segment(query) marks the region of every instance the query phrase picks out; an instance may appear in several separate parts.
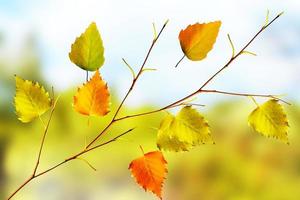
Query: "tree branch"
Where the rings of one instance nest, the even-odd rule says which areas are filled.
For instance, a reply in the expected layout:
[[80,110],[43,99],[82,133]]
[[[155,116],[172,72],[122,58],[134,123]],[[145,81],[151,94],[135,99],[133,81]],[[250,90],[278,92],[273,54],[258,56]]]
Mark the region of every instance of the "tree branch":
[[46,137],[50,124],[55,108],[58,100],[58,98],[57,98],[52,107],[49,119],[48,120],[47,125],[45,127],[44,133],[42,138],[40,146],[38,155],[35,167],[33,173],[33,175],[35,175],[39,165],[42,152],[44,144]]
[[154,110],[146,112],[130,115],[118,118],[117,121],[121,121],[121,120],[135,117],[147,115],[155,113],[172,108],[173,107],[190,98],[202,92],[204,87],[208,85],[215,77],[223,71],[237,58],[241,55],[243,54],[243,53],[246,49],[257,37],[259,35],[268,27],[282,15],[282,13],[280,13],[267,24],[262,27],[250,40],[235,56],[231,57],[227,63],[214,74],[206,81],[203,83],[201,87],[192,93],[166,106],[159,109]]
[[136,76],[133,80],[130,87],[127,92],[123,99],[119,105],[112,119],[108,125],[86,146],[86,150],[87,149],[93,145],[101,136],[101,135],[105,133],[116,120],[115,120],[121,109],[127,98],[133,89],[137,81],[142,73],[144,68],[153,49],[153,48],[161,35],[166,26],[168,22],[169,21],[166,21],[160,30],[158,35],[157,36],[152,42],[144,60]]
[[278,100],[288,105],[290,105],[292,104],[284,100],[277,97],[275,97],[280,95],[261,94],[257,94],[241,93],[230,92],[215,90],[201,90],[201,92],[206,93],[215,93],[228,95],[237,96],[251,97],[255,97],[272,98]]
[[36,173],[32,175],[23,183],[6,199],[9,200],[13,197],[23,188],[32,181],[38,177],[39,177],[57,168],[62,165],[67,163],[73,160],[78,158],[80,156],[86,154],[86,153],[99,148],[106,145],[111,143],[115,141],[119,138],[125,135],[134,130],[134,128],[128,130],[127,131],[122,133],[111,139],[106,142],[105,142],[94,147],[89,149],[86,149],[68,158],[52,167],[46,170],[39,173]]
[[[197,94],[206,92],[228,94],[232,95],[245,96],[261,96],[274,98],[274,95],[253,95],[241,93],[239,94],[237,93],[225,92],[214,90],[203,90],[203,88],[209,84],[214,78],[224,70],[238,57],[242,54],[245,50],[255,39],[262,32],[268,27],[277,19],[281,16],[282,12],[267,24],[261,28],[247,44],[233,57],[220,69],[214,74],[198,89],[192,93],[162,108],[150,111],[122,117],[117,118],[117,116],[127,98],[133,89],[138,79],[143,71],[143,69],[153,48],[165,27],[167,23],[167,21],[163,26],[160,31],[158,35],[153,41],[150,47],[142,65],[136,77],[133,81],[130,87],[125,96],[118,107],[112,119],[104,129],[88,144],[84,150],[68,158],[48,169],[39,173],[36,173],[36,169],[34,174],[30,177],[9,196],[8,200],[10,199],[24,187],[34,179],[43,175],[57,168],[62,165],[67,163],[72,160],[73,160],[86,153],[115,141],[119,138],[132,131],[134,129],[129,129],[129,130],[121,134],[106,142],[97,145],[93,147],[91,147],[100,137],[103,134],[116,122],[130,118],[147,115],[155,113],[171,108],[181,105],[184,105],[184,101],[192,97]],[[42,149],[44,141],[45,134],[42,140],[42,144],[40,149]],[[38,161],[40,158],[40,154],[39,152]]]

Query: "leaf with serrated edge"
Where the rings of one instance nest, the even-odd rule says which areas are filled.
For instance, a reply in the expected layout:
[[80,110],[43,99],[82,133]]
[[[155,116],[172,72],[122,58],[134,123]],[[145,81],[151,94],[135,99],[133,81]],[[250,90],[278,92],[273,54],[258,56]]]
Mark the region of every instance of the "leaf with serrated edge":
[[181,30],[180,34],[179,35],[179,39],[182,50],[186,56],[187,57],[191,60],[194,61],[199,61],[205,58],[210,50],[212,50],[214,44],[218,35],[219,29],[221,25],[221,21],[217,21],[213,22],[200,24],[198,23],[191,25],[189,25],[185,30]]
[[254,109],[251,113],[248,118],[248,122],[251,127],[258,132],[265,136],[269,137],[273,137],[281,140],[287,143],[288,143],[288,139],[287,134],[289,126],[287,116],[281,104],[278,103],[278,100],[272,99],[257,107],[255,110]]
[[147,153],[142,157],[138,158],[134,160],[130,163],[129,168],[132,174],[135,178],[137,183],[146,190],[152,191],[155,194],[161,199],[162,199],[162,187],[167,171],[166,165],[167,163],[163,156],[163,154],[159,151],[156,151]]
[[74,97],[74,103],[73,105],[75,110],[80,113],[84,115],[93,116],[102,116],[106,115],[109,111],[110,100],[110,96],[107,85],[102,79],[100,75],[98,70],[97,70],[94,75],[88,82],[78,89],[77,93]]
[[173,151],[186,151],[195,146],[201,144],[210,143],[214,143],[211,135],[210,130],[208,123],[201,114],[190,106],[186,106],[175,116],[169,114],[161,121],[160,127],[158,131],[157,140],[157,145],[159,149]]
[[82,33],[80,37],[76,38],[75,42],[72,44],[71,48],[71,52],[69,53],[69,57],[71,61],[79,67],[85,70],[91,71],[95,71],[101,67],[104,63],[105,58],[104,57],[104,49],[102,40],[99,32],[97,28],[96,23],[92,22],[89,26],[84,33]]
[[50,109],[52,101],[49,97],[49,93],[45,91],[44,87],[40,86],[38,82],[33,82],[28,80],[24,80],[21,78],[17,76],[15,76],[16,86],[16,94],[14,98],[14,102],[17,116],[20,121],[24,123],[30,122],[37,117],[40,116]]

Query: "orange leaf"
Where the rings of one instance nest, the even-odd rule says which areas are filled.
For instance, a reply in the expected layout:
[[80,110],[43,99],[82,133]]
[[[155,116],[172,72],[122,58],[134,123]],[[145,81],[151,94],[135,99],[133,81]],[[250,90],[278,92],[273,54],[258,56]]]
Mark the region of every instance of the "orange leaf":
[[78,112],[84,115],[93,116],[102,116],[106,115],[109,111],[109,106],[110,102],[109,98],[110,96],[107,85],[102,79],[100,75],[98,70],[97,70],[94,75],[88,82],[78,89],[77,93],[74,97],[74,109]]
[[221,25],[221,21],[214,21],[216,22],[205,23],[201,24],[197,23],[193,25],[189,25],[185,30],[181,30],[179,37],[180,43],[182,50],[184,53],[190,60],[197,61],[204,59],[207,55],[210,50],[212,49],[215,42]]
[[162,199],[162,187],[165,176],[167,172],[166,165],[167,163],[163,156],[163,154],[159,151],[153,151],[155,152],[151,152],[144,154],[144,156],[134,160],[130,163],[129,168],[130,169],[132,174],[135,178],[138,184],[144,188],[145,190],[149,190],[151,191],[155,194],[161,199]]

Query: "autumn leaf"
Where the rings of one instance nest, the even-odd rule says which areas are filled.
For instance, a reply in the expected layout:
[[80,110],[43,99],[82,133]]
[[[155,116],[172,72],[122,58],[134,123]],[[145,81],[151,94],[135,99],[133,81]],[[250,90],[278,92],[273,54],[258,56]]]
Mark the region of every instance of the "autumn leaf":
[[269,137],[273,137],[281,140],[287,143],[288,143],[288,139],[287,134],[289,125],[288,122],[287,116],[281,104],[278,103],[278,100],[272,99],[259,106],[254,110],[251,113],[248,118],[248,122],[251,127],[258,132],[265,136]]
[[200,144],[209,143],[213,143],[213,140],[211,136],[209,127],[208,123],[201,114],[194,109],[190,106],[185,106],[187,107],[182,108],[180,112],[175,116],[168,114],[162,121],[159,128],[157,138],[157,145],[159,149],[173,151],[187,151],[192,147]]
[[20,121],[24,123],[30,122],[37,117],[40,116],[50,109],[52,101],[49,97],[49,93],[45,91],[44,87],[40,86],[38,82],[33,82],[28,80],[24,80],[21,78],[17,76],[15,76],[16,88],[16,94],[14,98],[14,102],[17,116]]
[[102,79],[100,75],[98,70],[97,70],[94,75],[88,82],[78,89],[77,93],[74,97],[74,109],[78,112],[84,115],[93,116],[103,116],[107,114],[109,112],[110,96],[107,85]]
[[93,21],[82,35],[75,40],[71,47],[71,52],[69,53],[69,57],[71,61],[79,67],[85,70],[91,71],[95,71],[101,67],[104,63],[104,49],[102,40],[99,32],[95,23]]
[[162,199],[162,187],[167,171],[166,165],[167,163],[163,156],[163,154],[159,151],[153,151],[155,152],[151,152],[144,154],[144,156],[134,160],[130,163],[129,168],[131,170],[132,176],[136,178],[137,183],[147,191],[151,191],[155,194],[161,199]]
[[207,57],[208,52],[212,49],[218,35],[219,29],[221,25],[221,21],[217,21],[213,22],[200,24],[198,23],[191,25],[189,25],[185,30],[181,30],[180,34],[179,35],[179,39],[182,50],[184,53],[186,57],[193,61],[198,61],[203,59]]

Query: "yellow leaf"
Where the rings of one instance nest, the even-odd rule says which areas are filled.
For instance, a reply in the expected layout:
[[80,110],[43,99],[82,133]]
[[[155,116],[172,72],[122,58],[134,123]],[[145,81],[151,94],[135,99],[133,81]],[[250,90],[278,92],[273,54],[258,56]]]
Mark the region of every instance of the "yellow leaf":
[[197,23],[193,25],[189,25],[185,30],[181,30],[179,37],[180,43],[182,50],[187,57],[191,60],[194,61],[198,61],[203,59],[207,57],[208,52],[212,49],[218,35],[219,29],[221,25],[221,21],[214,21],[216,22],[205,23],[201,24]]
[[71,52],[69,53],[69,57],[71,61],[79,67],[85,70],[91,71],[95,71],[101,67],[104,63],[104,49],[102,40],[99,32],[95,23],[93,21],[82,35],[75,40],[71,47]]
[[175,116],[168,114],[163,120],[160,125],[158,132],[157,141],[157,145],[159,149],[167,150],[172,151],[187,151],[192,147],[203,143],[213,143],[213,140],[211,136],[209,126],[207,122],[202,115],[190,106],[185,106],[187,107],[182,108],[180,112]]
[[78,90],[75,96],[74,97],[74,107],[76,111],[84,115],[93,116],[103,116],[107,114],[109,112],[110,96],[107,85],[102,79],[100,75],[98,70],[97,70],[92,78],[85,84],[80,88]]
[[252,112],[249,116],[248,118],[248,122],[250,126],[254,128],[254,130],[255,130],[265,136],[277,138],[288,143],[288,139],[287,134],[289,125],[288,123],[287,116],[284,111],[282,105],[278,104],[278,100],[272,99],[261,105],[254,110]]
[[16,94],[14,100],[16,112],[17,116],[18,114],[18,119],[24,123],[30,122],[31,121],[35,118],[42,115],[43,114],[48,110],[50,109],[52,101],[49,97],[49,93],[45,91],[44,87],[40,86],[38,82],[34,83],[33,82],[28,80],[24,80],[17,76],[15,76],[16,86]]

